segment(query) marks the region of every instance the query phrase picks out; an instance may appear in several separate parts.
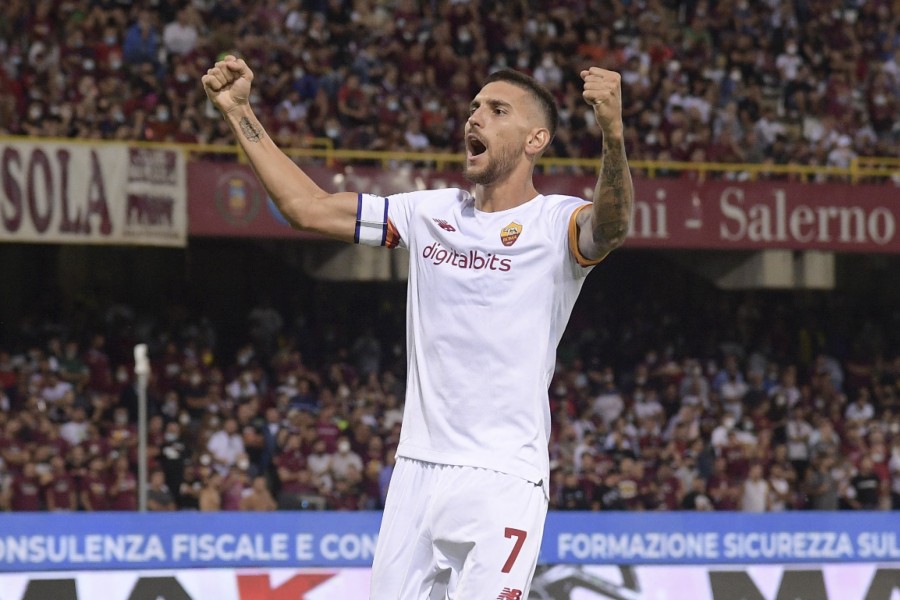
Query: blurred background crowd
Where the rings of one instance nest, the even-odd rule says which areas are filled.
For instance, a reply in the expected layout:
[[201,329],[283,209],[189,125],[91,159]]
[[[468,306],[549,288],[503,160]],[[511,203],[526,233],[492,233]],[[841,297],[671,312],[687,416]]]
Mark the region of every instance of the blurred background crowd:
[[856,156],[898,156],[900,149],[900,11],[897,0],[631,0],[620,2],[593,0],[486,2],[475,0],[265,0],[157,0],[138,2],[111,0],[6,0],[0,8],[0,133],[84,138],[233,144],[231,133],[206,100],[198,80],[216,59],[230,52],[246,58],[256,75],[251,101],[272,136],[286,147],[305,147],[314,138],[330,138],[336,148],[462,152],[463,125],[471,99],[487,73],[506,65],[530,73],[554,92],[561,107],[562,124],[549,156],[597,158],[601,146],[592,114],[581,98],[579,70],[593,64],[620,71],[624,79],[627,149],[632,159],[847,166]]
[[[581,98],[578,71],[589,64],[619,70],[623,76],[629,158],[845,166],[856,156],[899,156],[900,139],[900,5],[887,0],[556,1],[544,2],[283,0],[239,1],[5,0],[0,7],[0,134],[233,144],[232,134],[206,101],[198,79],[217,58],[230,51],[246,58],[256,74],[252,102],[272,135],[284,146],[303,147],[324,136],[339,148],[459,152],[470,99],[488,72],[507,65],[530,73],[554,91],[564,121],[549,155],[596,158],[601,148],[592,114]],[[262,298],[230,322],[207,319],[197,307],[166,306],[153,313],[110,298],[94,297],[75,316],[37,310],[31,319],[0,325],[0,507],[6,510],[134,510],[137,506],[137,399],[132,359],[133,343],[148,342],[153,370],[149,388],[150,508],[156,510],[380,509],[384,501],[402,420],[405,373],[402,304],[373,305],[323,321],[308,319],[296,307]],[[607,293],[589,281],[564,339],[548,397],[553,414],[551,508],[563,510],[710,510],[897,509],[900,504],[900,319],[894,310],[879,315],[843,302],[839,294],[787,292],[741,293],[633,285],[648,274],[634,272]],[[353,314],[375,314],[373,330],[352,321]],[[340,290],[314,299],[323,306],[339,303]]]
[[[383,506],[402,422],[405,370],[402,305],[360,304],[358,313],[385,326],[371,329],[352,324],[352,314],[319,322],[285,312],[262,294],[260,302],[232,320],[242,323],[242,333],[228,350],[215,324],[183,307],[166,313],[139,314],[126,304],[110,302],[78,324],[37,317],[6,329],[0,349],[0,485],[3,507],[9,510],[133,510],[137,505],[137,402],[132,349],[136,341],[148,342],[153,372],[149,385],[150,509],[163,510],[379,509]],[[615,275],[618,286],[610,286],[599,273],[588,282],[562,343],[548,398],[553,413],[551,507],[562,510],[723,510],[900,509],[900,319],[896,313],[853,312],[839,295],[810,292],[724,292],[695,285],[689,293],[673,288],[669,300]],[[319,302],[340,302],[322,294]]]

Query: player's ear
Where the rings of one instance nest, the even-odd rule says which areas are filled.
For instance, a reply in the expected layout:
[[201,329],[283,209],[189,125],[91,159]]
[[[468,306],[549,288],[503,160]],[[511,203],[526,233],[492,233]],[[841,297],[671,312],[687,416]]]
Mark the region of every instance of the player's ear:
[[526,141],[526,153],[530,156],[540,156],[546,149],[550,142],[550,134],[548,129],[544,127],[536,128],[531,131]]

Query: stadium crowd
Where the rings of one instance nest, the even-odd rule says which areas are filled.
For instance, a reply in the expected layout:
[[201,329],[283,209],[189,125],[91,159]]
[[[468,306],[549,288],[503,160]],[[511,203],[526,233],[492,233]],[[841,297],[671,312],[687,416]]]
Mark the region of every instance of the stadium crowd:
[[[506,65],[529,72],[555,92],[563,122],[549,154],[562,157],[597,157],[600,147],[592,115],[581,99],[577,73],[587,63],[619,70],[625,82],[628,151],[631,158],[845,166],[856,156],[900,156],[900,8],[897,1],[796,0],[479,2],[470,1],[222,0],[127,2],[119,0],[6,0],[0,7],[0,134],[233,144],[233,135],[206,101],[198,79],[218,56],[231,51],[247,58],[256,73],[253,103],[278,143],[297,148],[327,136],[339,148],[458,151],[471,97],[485,75]],[[402,342],[362,330],[345,339],[301,331],[274,307],[263,304],[250,313],[245,337],[235,353],[222,353],[215,325],[200,319],[137,336],[141,319],[121,305],[82,330],[51,320],[26,323],[0,340],[0,506],[6,510],[134,510],[137,506],[137,395],[130,352],[136,338],[150,343],[153,372],[149,388],[150,510],[378,509],[383,505],[401,425],[404,388]],[[576,311],[547,397],[553,413],[551,507],[562,510],[767,510],[900,508],[900,335],[842,313],[745,295],[695,314],[637,303],[616,313],[616,325]]]
[[[402,339],[381,337],[367,330],[335,338],[332,328],[307,329],[265,302],[248,313],[246,333],[234,356],[220,353],[215,326],[198,318],[175,326],[146,326],[147,320],[118,304],[78,336],[70,325],[38,320],[7,334],[0,348],[0,494],[5,510],[134,510],[137,505],[137,397],[131,350],[137,336],[148,342],[153,370],[149,385],[149,509],[158,510],[380,509],[383,505],[402,422],[404,383]],[[605,319],[587,308],[600,300],[592,296],[575,314],[560,349],[557,370],[547,395],[554,418],[551,451],[551,508],[562,510],[731,510],[900,509],[900,358],[896,326],[873,327],[871,318],[851,319],[843,308],[812,307],[785,295],[766,299],[749,293],[731,296],[696,313],[636,300],[630,308],[608,308]]]
[[97,139],[140,140],[233,144],[232,134],[205,99],[198,79],[217,58],[231,51],[247,59],[257,75],[251,100],[273,137],[286,147],[307,147],[313,138],[330,138],[335,146],[358,149],[458,151],[471,97],[488,72],[507,65],[528,72],[551,89],[560,103],[562,126],[548,155],[595,158],[601,151],[593,115],[581,98],[578,71],[589,63],[621,71],[624,80],[627,149],[632,159],[847,166],[856,156],[900,156],[900,7],[897,0],[648,0],[617,2],[594,0],[483,2],[476,0],[354,0],[159,0],[139,2],[112,0],[6,0],[0,8],[0,133]]

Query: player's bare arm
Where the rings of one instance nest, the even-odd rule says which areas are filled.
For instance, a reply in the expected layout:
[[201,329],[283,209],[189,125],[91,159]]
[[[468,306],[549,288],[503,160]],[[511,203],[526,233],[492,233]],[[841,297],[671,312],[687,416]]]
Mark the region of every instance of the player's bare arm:
[[586,258],[599,259],[624,243],[631,223],[634,193],[632,180],[626,157],[622,116],[621,76],[615,72],[595,67],[580,72],[584,83],[583,98],[593,107],[595,116],[603,136],[603,152],[601,170],[594,192],[592,210],[579,213],[579,249]]
[[207,96],[228,122],[258,177],[281,212],[293,227],[316,232],[345,241],[353,241],[357,215],[357,194],[348,192],[331,194],[323,190],[274,144],[255,115],[249,103],[249,98],[253,73],[244,60],[229,55],[209,69],[201,79]]

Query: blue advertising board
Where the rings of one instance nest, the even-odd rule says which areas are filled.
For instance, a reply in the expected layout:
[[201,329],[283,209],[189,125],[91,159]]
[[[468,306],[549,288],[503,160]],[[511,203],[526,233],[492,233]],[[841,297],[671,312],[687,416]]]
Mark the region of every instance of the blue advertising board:
[[[8,513],[0,516],[0,571],[12,572],[62,570],[191,568],[199,567],[370,567],[382,514],[371,512],[283,512],[267,513],[228,512],[124,513]],[[556,512],[548,515],[539,562],[543,564],[591,564],[644,565],[838,563],[900,561],[900,513],[884,512],[692,513]]]

